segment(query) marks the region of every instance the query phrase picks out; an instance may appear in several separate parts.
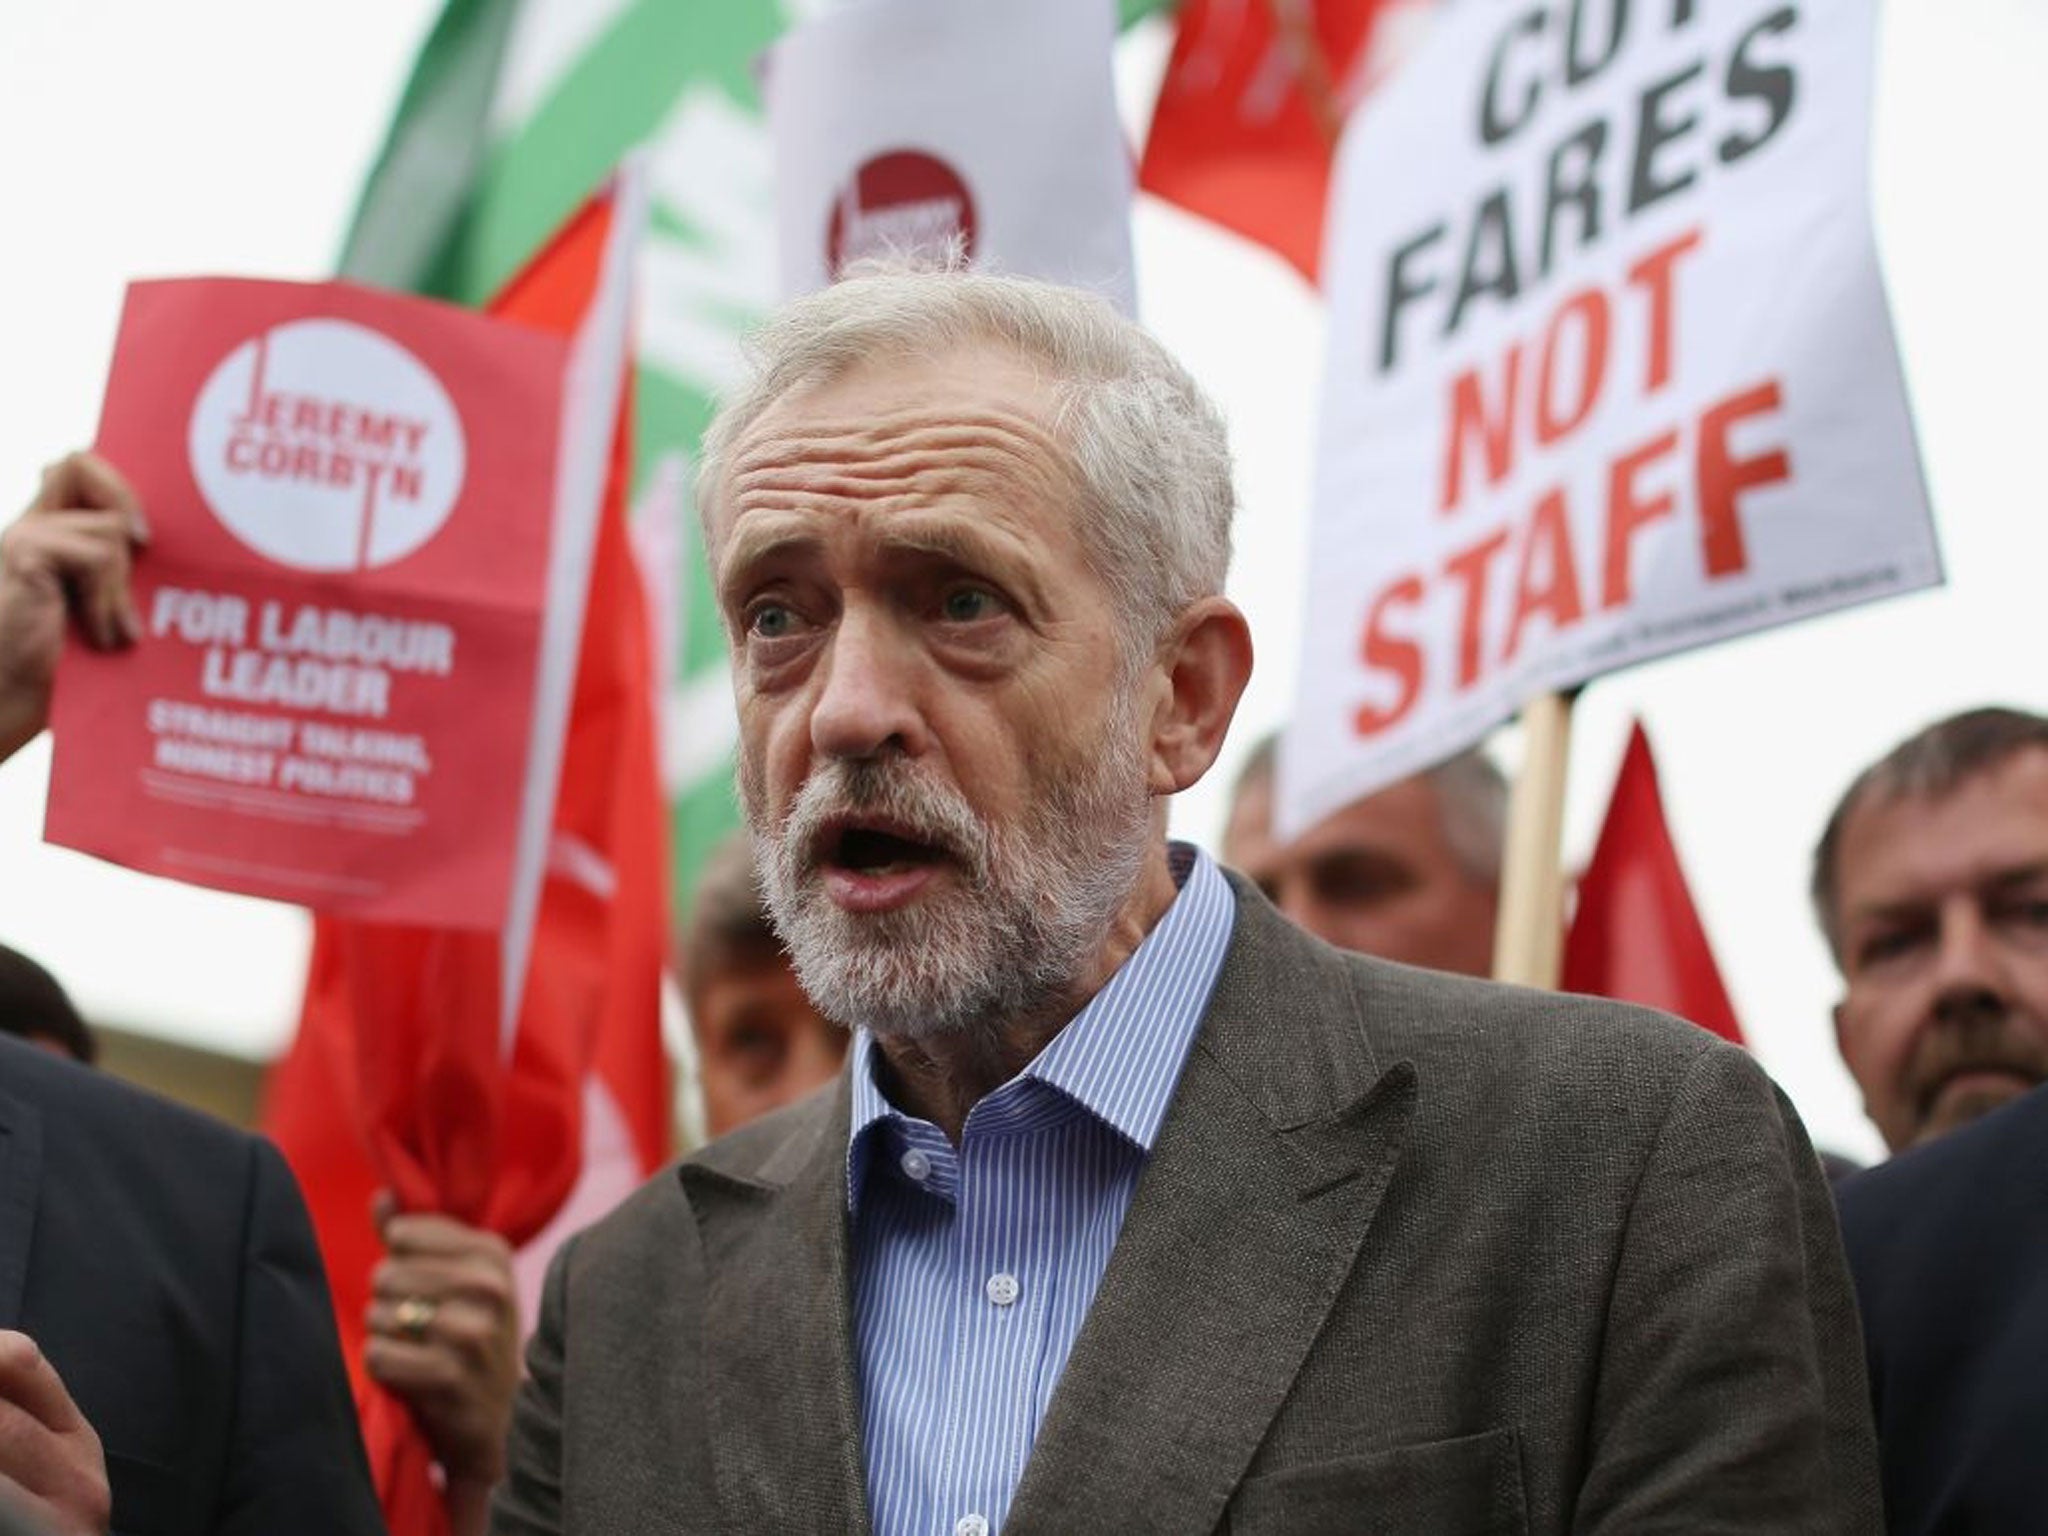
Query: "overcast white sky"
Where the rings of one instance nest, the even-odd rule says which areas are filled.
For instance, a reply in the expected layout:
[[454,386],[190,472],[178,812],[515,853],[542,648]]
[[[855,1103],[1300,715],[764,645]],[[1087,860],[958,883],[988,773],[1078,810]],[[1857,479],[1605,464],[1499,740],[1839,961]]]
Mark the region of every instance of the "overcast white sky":
[[[1824,1142],[1868,1156],[1877,1145],[1833,1052],[1826,1019],[1835,981],[1802,904],[1806,854],[1832,800],[1854,770],[1916,725],[1959,706],[1995,700],[2048,708],[2037,628],[2048,552],[2048,501],[2037,459],[2048,410],[2048,290],[2040,268],[2048,237],[2034,105],[2048,68],[2048,4],[2040,0],[1892,0],[1885,8],[1875,171],[1879,236],[1950,573],[1950,588],[1681,658],[1596,683],[1580,707],[1566,844],[1575,857],[1591,844],[1631,710],[1649,718],[1678,838],[1737,1003],[1758,1049]],[[123,283],[135,276],[215,272],[310,278],[325,275],[414,49],[437,8],[431,0],[372,0],[321,15],[273,0],[72,0],[9,8],[0,25],[0,168],[0,509],[25,503],[42,462],[91,438]],[[1231,420],[1245,511],[1232,590],[1253,619],[1261,660],[1229,757],[1178,809],[1177,830],[1213,842],[1236,751],[1280,717],[1290,699],[1319,352],[1318,304],[1278,261],[1149,202],[1138,209],[1139,288],[1145,317],[1220,398]],[[304,958],[304,919],[295,911],[150,880],[39,843],[47,754],[39,745],[0,769],[0,938],[42,957],[98,1018],[261,1057],[276,1051],[291,1027]],[[1157,36],[1128,43],[1119,75],[1134,98],[1150,86],[1161,57]]]

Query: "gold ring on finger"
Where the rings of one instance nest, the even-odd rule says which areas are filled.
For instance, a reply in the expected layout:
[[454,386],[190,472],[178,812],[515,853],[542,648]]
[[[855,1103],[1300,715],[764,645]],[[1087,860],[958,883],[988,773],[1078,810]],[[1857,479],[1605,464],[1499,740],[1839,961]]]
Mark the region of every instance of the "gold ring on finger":
[[438,1303],[433,1299],[417,1296],[410,1296],[401,1300],[395,1309],[394,1322],[400,1332],[415,1342],[424,1341],[438,1309]]

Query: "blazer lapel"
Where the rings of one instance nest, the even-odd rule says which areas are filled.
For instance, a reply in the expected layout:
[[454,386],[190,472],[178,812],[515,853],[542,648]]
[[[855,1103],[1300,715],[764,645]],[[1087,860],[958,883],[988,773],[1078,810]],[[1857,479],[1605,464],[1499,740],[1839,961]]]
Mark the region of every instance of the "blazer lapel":
[[1013,1536],[1080,1529],[1207,1531],[1215,1527],[1350,1273],[1396,1165],[1417,1092],[1414,1069],[1404,1061],[1384,1070],[1375,1062],[1342,961],[1287,928],[1263,901],[1240,884],[1238,922],[1229,959],[1112,1258],[1034,1446],[1004,1529]]
[[703,1325],[709,1390],[702,1423],[711,1443],[723,1516],[705,1526],[731,1530],[805,1529],[867,1533],[869,1529],[851,1325],[845,1175],[848,1116],[846,1080],[842,1077],[832,1113],[818,1117],[815,1136],[795,1139],[756,1179],[740,1178],[697,1164],[680,1169],[702,1240],[708,1271]]
[[42,1165],[41,1122],[37,1109],[9,1096],[0,1095],[0,1327],[15,1329],[20,1323]]

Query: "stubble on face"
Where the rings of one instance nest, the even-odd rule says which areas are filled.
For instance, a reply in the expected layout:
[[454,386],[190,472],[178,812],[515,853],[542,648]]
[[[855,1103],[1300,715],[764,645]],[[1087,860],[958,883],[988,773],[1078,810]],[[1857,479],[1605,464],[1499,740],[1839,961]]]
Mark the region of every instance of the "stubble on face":
[[2026,1016],[1995,994],[1983,993],[1944,1004],[1936,1022],[1919,1036],[1901,1067],[1898,1084],[1899,1106],[1905,1117],[1903,1124],[1881,1127],[1896,1149],[1923,1144],[1961,1127],[2048,1080],[2048,1043],[2040,1022]]
[[[825,760],[809,775],[779,823],[768,815],[761,775],[743,764],[741,780],[765,901],[806,993],[828,1019],[887,1038],[914,1041],[962,1035],[992,1048],[1006,1028],[1060,1006],[1080,989],[1117,914],[1137,887],[1151,840],[1151,803],[1133,697],[1120,688],[1105,731],[1045,770],[1030,808],[1016,825],[990,824],[977,815],[962,793],[914,760],[895,753],[870,758]],[[851,913],[832,901],[821,875],[843,826],[878,822],[929,851],[951,877],[907,906],[883,912]]]

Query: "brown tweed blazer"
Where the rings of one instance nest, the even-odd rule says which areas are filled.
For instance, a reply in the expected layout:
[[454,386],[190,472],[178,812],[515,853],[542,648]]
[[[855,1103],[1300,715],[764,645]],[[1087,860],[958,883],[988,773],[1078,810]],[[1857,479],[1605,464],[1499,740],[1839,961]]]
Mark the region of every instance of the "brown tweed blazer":
[[[1003,1536],[1071,1532],[1722,1533],[1878,1531],[1877,1476],[1857,1323],[1830,1197],[1796,1115],[1749,1056],[1684,1023],[1606,1002],[1508,989],[1341,954],[1288,926],[1248,884],[1234,880],[1239,909],[1231,949],[1168,1118],[1016,1494]],[[560,1253],[550,1276],[493,1525],[501,1533],[867,1531],[849,1296],[845,1177],[848,1094],[838,1087],[725,1140],[659,1177]]]

